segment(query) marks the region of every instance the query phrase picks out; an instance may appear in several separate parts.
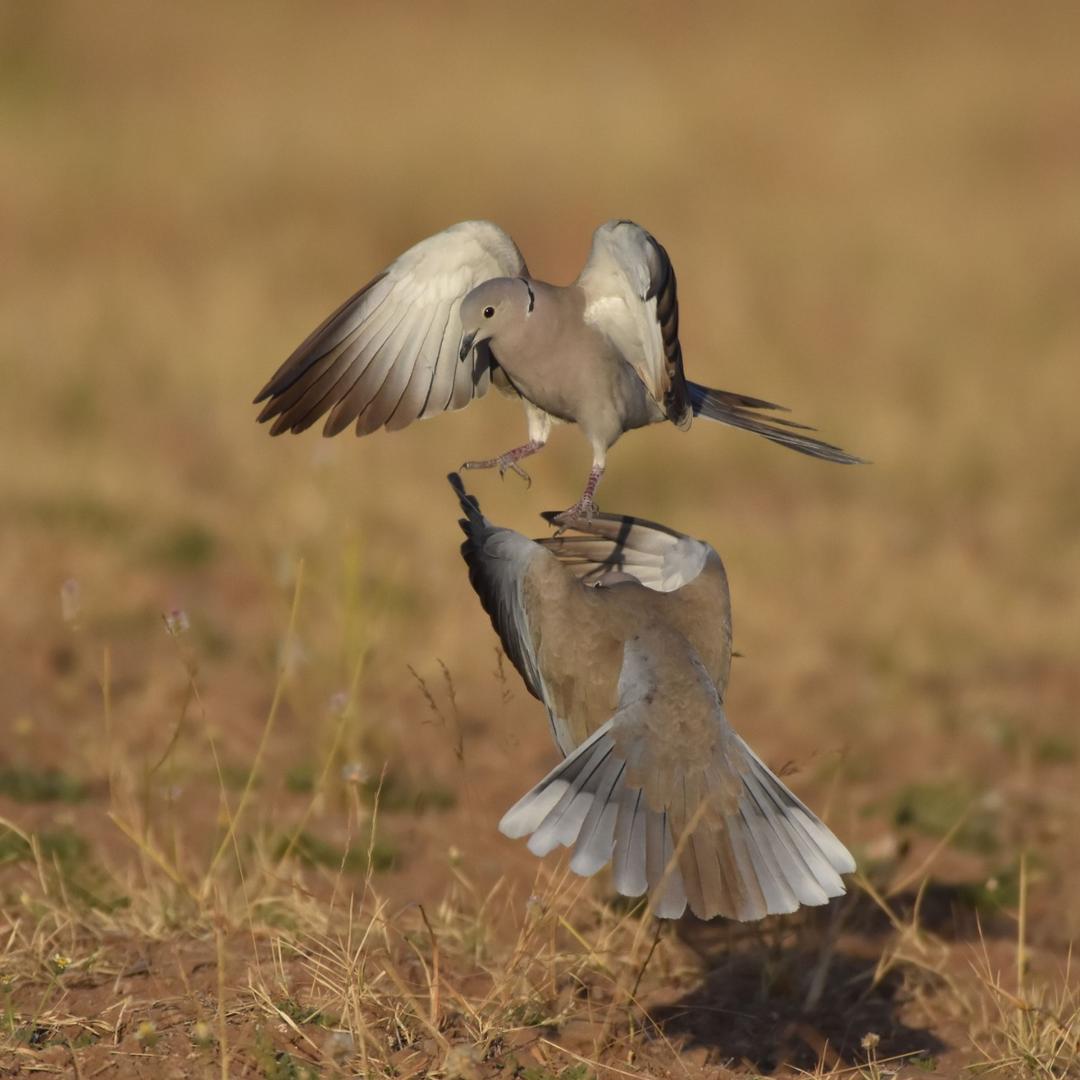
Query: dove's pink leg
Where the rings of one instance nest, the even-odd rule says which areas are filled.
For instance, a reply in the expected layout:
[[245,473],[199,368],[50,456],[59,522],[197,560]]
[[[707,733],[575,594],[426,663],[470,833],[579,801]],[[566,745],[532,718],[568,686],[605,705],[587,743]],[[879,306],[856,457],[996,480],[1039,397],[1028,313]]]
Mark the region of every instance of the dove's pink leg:
[[508,469],[514,472],[531,485],[531,479],[526,471],[516,463],[536,453],[544,447],[545,443],[538,440],[533,439],[494,458],[485,460],[469,461],[462,464],[461,470],[497,468],[501,477]]
[[559,514],[554,520],[562,524],[571,523],[575,520],[590,519],[596,511],[594,496],[600,480],[605,470],[603,465],[593,464],[583,494],[576,504]]

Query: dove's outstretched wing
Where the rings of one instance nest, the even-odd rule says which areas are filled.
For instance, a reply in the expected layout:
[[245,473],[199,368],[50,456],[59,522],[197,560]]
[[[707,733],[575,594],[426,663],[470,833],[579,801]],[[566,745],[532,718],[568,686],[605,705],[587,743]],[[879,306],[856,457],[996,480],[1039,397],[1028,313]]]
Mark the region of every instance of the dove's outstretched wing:
[[619,220],[605,223],[594,232],[589,257],[576,282],[585,294],[585,320],[611,339],[627,362],[631,364],[667,417],[682,429],[688,427],[693,416],[683,372],[682,353],[678,335],[679,315],[675,272],[666,250],[645,230],[631,221]]
[[409,249],[335,311],[301,343],[254,400],[266,403],[258,420],[274,421],[271,434],[302,431],[329,412],[323,434],[334,435],[355,422],[357,434],[366,434],[384,425],[392,431],[441,412],[459,409],[486,391],[490,383],[491,356],[485,345],[476,349],[471,363],[461,363],[457,354],[462,333],[459,311],[462,298],[476,286],[493,278],[527,274],[524,258],[509,235],[489,221],[468,221],[452,226]]

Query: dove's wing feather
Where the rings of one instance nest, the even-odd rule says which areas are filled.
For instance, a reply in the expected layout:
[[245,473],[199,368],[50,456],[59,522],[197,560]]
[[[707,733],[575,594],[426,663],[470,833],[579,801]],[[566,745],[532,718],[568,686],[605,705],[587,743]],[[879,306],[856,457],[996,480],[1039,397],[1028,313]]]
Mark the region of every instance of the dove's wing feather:
[[323,433],[332,436],[355,422],[358,435],[383,427],[400,428],[417,419],[460,408],[485,392],[490,382],[491,355],[487,348],[475,350],[471,363],[460,363],[458,353],[462,332],[459,314],[460,302],[474,287],[492,278],[527,274],[525,262],[513,241],[500,227],[485,221],[465,221],[416,244],[349,299],[308,336],[279,369],[254,400],[266,403],[258,419],[273,422],[272,433],[303,431],[329,412]]
[[546,706],[555,742],[567,754],[577,742],[565,717],[559,714],[555,694],[545,679],[536,645],[537,625],[543,615],[530,610],[528,596],[534,592],[537,581],[546,581],[551,588],[563,587],[563,591],[584,591],[541,545],[512,530],[492,525],[482,514],[476,499],[466,493],[459,476],[453,474],[449,477],[465,516],[458,522],[466,536],[460,551],[469,568],[469,579],[502,642],[505,653],[518,671],[530,692]]
[[619,220],[602,224],[594,233],[589,257],[576,283],[585,293],[585,320],[609,338],[636,372],[667,418],[685,429],[693,418],[685,382],[678,330],[679,315],[675,272],[666,251],[648,232],[631,221]]
[[[672,592],[688,585],[710,566],[710,554],[718,564],[718,558],[709,544],[644,519],[596,512],[591,518],[572,522],[562,534],[539,541],[586,584],[596,584],[613,572],[626,573],[654,591]],[[553,523],[559,514],[549,511],[542,516]]]

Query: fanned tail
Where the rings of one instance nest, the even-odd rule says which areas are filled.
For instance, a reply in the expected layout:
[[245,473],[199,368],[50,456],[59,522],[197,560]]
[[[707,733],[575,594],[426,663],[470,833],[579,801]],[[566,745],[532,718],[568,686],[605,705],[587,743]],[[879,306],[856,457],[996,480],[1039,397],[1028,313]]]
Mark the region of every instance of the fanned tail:
[[[658,810],[647,805],[643,790],[627,784],[627,765],[617,754],[609,720],[506,813],[498,826],[509,838],[529,837],[528,848],[541,857],[560,845],[574,848],[570,869],[589,877],[613,859],[613,883],[619,894],[634,897],[649,893],[656,916],[677,919],[688,907],[702,919],[719,915],[745,921],[793,911],[801,905],[819,905],[846,892],[841,876],[856,869],[853,858],[832,832],[775,776],[742,740],[735,736],[746,761],[737,808],[724,816],[687,812],[687,807]],[[672,818],[683,819],[689,834],[679,843]]]
[[846,464],[866,464],[865,460],[851,454],[838,447],[799,432],[812,431],[813,427],[775,416],[764,419],[758,410],[783,410],[782,406],[760,399],[725,391],[713,389],[688,381],[687,389],[694,414],[757,434],[778,444],[807,455],[829,461]]

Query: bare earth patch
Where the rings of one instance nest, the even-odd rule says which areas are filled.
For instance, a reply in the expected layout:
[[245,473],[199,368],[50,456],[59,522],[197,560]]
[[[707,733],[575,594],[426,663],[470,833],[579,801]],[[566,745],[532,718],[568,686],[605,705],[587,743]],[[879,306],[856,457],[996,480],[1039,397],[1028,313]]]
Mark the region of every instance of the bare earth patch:
[[[1079,927],[1080,607],[1080,303],[1080,16],[1070,6],[792,7],[579,5],[446,7],[146,5],[108,0],[0,7],[0,984],[0,1073],[90,1077],[437,1077],[583,1080],[587,1077],[1080,1076],[1080,984],[1070,958]],[[614,448],[599,501],[709,539],[732,578],[736,660],[727,708],[735,727],[852,848],[860,868],[842,902],[758,925],[664,923],[498,835],[497,819],[554,761],[545,719],[503,658],[466,581],[446,471],[515,443],[524,430],[513,404],[490,401],[390,436],[268,439],[249,400],[290,349],[333,306],[407,245],[461,218],[491,216],[515,235],[538,276],[566,281],[598,222],[628,214],[662,240],[678,269],[686,370],[697,380],[778,401],[874,465],[850,469],[804,460],[730,430],[644,430]],[[570,502],[588,449],[559,431],[522,484],[479,475],[475,488],[492,519],[544,534],[538,511]]]

